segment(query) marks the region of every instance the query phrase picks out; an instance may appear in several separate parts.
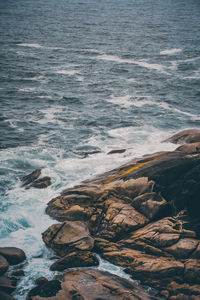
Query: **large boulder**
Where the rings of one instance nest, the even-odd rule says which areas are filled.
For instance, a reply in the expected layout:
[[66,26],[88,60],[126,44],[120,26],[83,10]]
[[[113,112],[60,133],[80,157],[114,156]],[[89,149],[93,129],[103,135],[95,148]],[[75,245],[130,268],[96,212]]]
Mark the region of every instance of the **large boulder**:
[[[119,277],[110,273],[92,269],[83,269],[81,270],[71,270],[64,274],[63,278],[62,289],[57,292],[56,296],[47,298],[50,300],[64,300],[62,299],[71,300],[109,300],[120,300],[124,299],[131,300],[135,300],[160,299],[152,295],[142,289],[136,284],[132,281]],[[42,287],[44,292],[43,285],[36,294],[36,287],[34,293],[30,292],[26,300],[39,300],[45,299],[49,296],[41,291]]]
[[61,224],[55,224],[49,227],[42,235],[42,237],[47,246],[51,247],[55,252],[61,256],[64,256],[72,252],[80,250],[81,251],[85,251],[92,250],[92,249],[94,245],[94,241],[90,234],[86,223],[77,221],[71,222],[67,221]]
[[0,255],[4,256],[9,263],[9,264],[14,265],[15,265],[22,262],[26,259],[26,256],[23,250],[19,248],[13,247],[0,247]]

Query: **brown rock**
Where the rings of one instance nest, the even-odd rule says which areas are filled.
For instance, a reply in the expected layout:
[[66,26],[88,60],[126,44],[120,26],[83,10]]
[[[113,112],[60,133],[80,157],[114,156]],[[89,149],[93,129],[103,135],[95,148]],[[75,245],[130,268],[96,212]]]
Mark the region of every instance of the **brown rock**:
[[9,295],[6,293],[2,291],[0,291],[0,299],[3,300],[17,300],[14,298],[10,295]]
[[21,180],[23,182],[23,186],[28,185],[37,179],[41,174],[41,169],[38,169],[29,174],[23,177]]
[[183,258],[188,258],[191,254],[197,247],[197,246],[199,243],[199,241],[194,239],[184,238],[186,239],[181,239],[176,243],[173,245],[169,247],[165,248],[165,250],[171,253],[176,257]]
[[[50,280],[52,281],[47,281],[47,282],[34,288],[30,291],[29,292],[26,298],[26,300],[29,300],[40,299],[41,296],[41,299],[46,299],[46,298],[50,297],[51,300],[56,299],[58,298],[54,298],[52,299],[52,297],[57,295],[57,294],[61,289],[61,285],[60,281],[56,280]],[[67,300],[67,298],[65,299]],[[35,297],[36,296],[38,297]]]
[[0,256],[0,275],[4,274],[8,269],[9,267],[8,261],[1,255]]
[[184,274],[185,278],[188,282],[195,283],[200,283],[200,261],[197,259],[188,259],[185,263],[185,269]]
[[51,178],[48,176],[44,177],[43,177],[34,181],[30,186],[31,187],[42,189],[43,188],[47,188],[50,184],[51,186]]
[[193,143],[200,142],[200,130],[198,129],[186,129],[172,136],[165,141],[166,142],[171,142],[176,144]]
[[79,252],[73,252],[56,261],[56,262],[51,265],[50,270],[55,271],[55,270],[60,271],[62,271],[68,268],[83,267],[97,266],[99,263],[97,258],[96,255],[88,251],[81,251]]
[[9,264],[14,265],[19,263],[25,260],[26,258],[26,256],[23,250],[15,247],[0,247],[0,255],[4,256],[6,258],[9,263]]
[[200,151],[200,142],[196,142],[198,143],[185,144],[177,148],[176,151],[179,151],[187,153],[199,153]]
[[[84,269],[80,270],[72,270],[65,273],[62,285],[62,289],[54,297],[48,298],[50,300],[73,300],[104,300],[140,300],[155,299],[159,299],[159,298],[152,296],[147,292],[142,289],[136,284],[133,282],[128,280],[109,273],[97,270],[91,269]],[[39,300],[46,299],[43,292],[43,297],[37,297],[27,298],[27,300]],[[34,295],[41,295],[41,292],[36,294]]]
[[16,287],[12,284],[12,281],[8,278],[4,276],[0,276],[0,290],[5,292],[9,294],[13,292],[14,291]]
[[112,150],[107,153],[107,155],[114,154],[120,154],[125,152],[127,150],[125,149],[117,149],[119,150],[115,149],[117,150]]
[[148,222],[148,219],[141,214],[130,205],[128,204],[120,203],[116,203],[112,202],[109,206],[107,210],[100,234],[101,237],[105,237],[109,239],[114,239],[118,238],[123,234],[131,230],[137,229]]
[[44,277],[40,277],[35,280],[35,284],[39,286],[44,284],[45,283],[49,282],[48,281],[48,279]]
[[92,237],[90,235],[87,225],[83,222],[76,221],[72,222],[67,221],[61,224],[56,224],[49,227],[42,235],[44,242],[50,247],[57,253],[62,256],[63,256],[71,252],[79,250],[85,251],[90,250],[92,249],[94,245],[94,241]]
[[140,213],[144,214],[147,218],[151,220],[155,218],[155,216],[159,216],[157,215],[162,212],[168,207],[167,205],[167,201],[160,195],[154,192],[150,193],[145,193],[133,199],[132,203],[131,203]]

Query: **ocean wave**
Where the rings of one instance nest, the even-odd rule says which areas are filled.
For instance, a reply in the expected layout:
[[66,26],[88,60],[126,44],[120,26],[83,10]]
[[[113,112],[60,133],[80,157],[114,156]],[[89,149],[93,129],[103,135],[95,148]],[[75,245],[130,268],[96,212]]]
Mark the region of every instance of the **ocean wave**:
[[171,48],[173,49],[164,50],[159,53],[162,55],[171,55],[182,52],[182,49],[178,48]]

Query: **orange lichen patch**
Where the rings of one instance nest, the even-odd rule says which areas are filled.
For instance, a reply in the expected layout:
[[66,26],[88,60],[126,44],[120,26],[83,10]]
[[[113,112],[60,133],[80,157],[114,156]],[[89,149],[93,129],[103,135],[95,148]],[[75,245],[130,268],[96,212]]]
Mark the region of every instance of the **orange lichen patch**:
[[141,163],[137,163],[132,167],[124,171],[123,172],[109,178],[104,181],[104,184],[109,183],[113,180],[125,175],[126,175],[144,166],[145,165],[146,165],[152,162],[157,160],[161,157],[165,155],[167,153],[162,153],[152,158],[147,160],[147,161]]

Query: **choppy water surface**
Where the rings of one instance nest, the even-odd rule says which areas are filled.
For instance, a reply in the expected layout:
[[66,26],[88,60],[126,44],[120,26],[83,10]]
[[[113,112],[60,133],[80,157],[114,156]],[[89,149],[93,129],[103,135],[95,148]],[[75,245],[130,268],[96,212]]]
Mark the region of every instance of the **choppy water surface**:
[[[44,212],[47,202],[55,196],[64,188],[72,186],[141,155],[157,151],[175,149],[174,145],[160,142],[168,136],[184,128],[193,127],[200,128],[200,2],[195,0],[167,1],[139,0],[64,0],[33,0],[27,1],[1,0],[0,5],[0,33],[1,37],[0,56],[1,69],[0,88],[0,160],[1,191],[0,204],[0,230],[1,246],[19,246],[26,251],[28,258],[25,268],[26,277],[22,280],[16,292],[16,299],[23,300],[34,279],[42,275],[51,278],[53,273],[49,271],[51,253],[44,245],[41,239],[41,234],[53,221]],[[51,176],[53,184],[45,190],[25,190],[20,185],[20,178],[38,168],[42,168],[42,175]],[[106,155],[110,150],[127,148],[124,154]],[[86,152],[100,151],[85,158]]]

